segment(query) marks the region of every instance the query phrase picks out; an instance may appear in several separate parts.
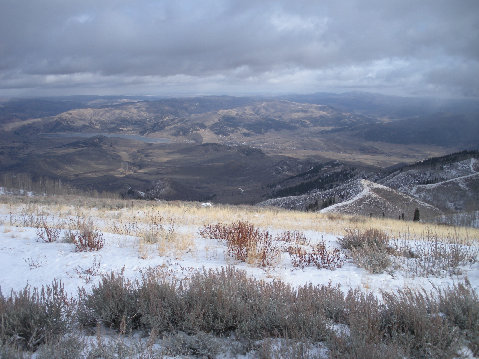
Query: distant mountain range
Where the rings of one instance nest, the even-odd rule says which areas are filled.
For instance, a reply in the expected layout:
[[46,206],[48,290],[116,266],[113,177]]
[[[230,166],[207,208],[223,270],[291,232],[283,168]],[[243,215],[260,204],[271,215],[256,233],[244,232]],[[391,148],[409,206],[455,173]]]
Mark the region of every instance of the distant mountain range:
[[[361,93],[319,94],[275,97],[241,97],[217,96],[182,98],[120,97],[83,96],[34,99],[17,99],[0,102],[0,176],[29,175],[34,183],[44,178],[58,180],[80,189],[112,192],[125,196],[151,199],[212,201],[222,203],[260,203],[307,210],[328,210],[394,217],[411,216],[411,207],[420,207],[424,219],[436,219],[443,215],[446,221],[452,221],[452,214],[478,211],[476,151],[479,147],[479,102],[474,100],[438,100],[395,97]],[[470,151],[448,157],[441,156],[465,150]],[[388,198],[397,204],[385,206]],[[431,167],[431,163],[443,163],[438,167]],[[432,157],[437,159],[417,162]]]

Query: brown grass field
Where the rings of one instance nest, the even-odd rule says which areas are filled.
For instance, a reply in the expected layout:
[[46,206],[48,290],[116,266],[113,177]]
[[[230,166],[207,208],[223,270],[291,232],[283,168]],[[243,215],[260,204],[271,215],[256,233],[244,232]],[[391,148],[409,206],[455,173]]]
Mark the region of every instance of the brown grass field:
[[[469,244],[479,241],[479,230],[468,227],[458,227],[418,222],[337,214],[293,211],[276,208],[267,208],[251,206],[213,205],[209,207],[197,202],[164,202],[96,198],[80,196],[63,196],[41,197],[9,196],[1,195],[0,200],[0,212],[5,213],[21,213],[22,218],[50,215],[59,219],[70,216],[96,219],[97,225],[106,232],[128,232],[130,228],[134,235],[139,235],[138,228],[150,224],[154,218],[161,218],[162,223],[194,229],[205,224],[227,223],[245,221],[263,229],[283,230],[314,231],[333,234],[340,236],[344,235],[347,229],[380,229],[386,232],[390,237],[398,239],[431,240]],[[12,220],[7,217],[5,225]]]

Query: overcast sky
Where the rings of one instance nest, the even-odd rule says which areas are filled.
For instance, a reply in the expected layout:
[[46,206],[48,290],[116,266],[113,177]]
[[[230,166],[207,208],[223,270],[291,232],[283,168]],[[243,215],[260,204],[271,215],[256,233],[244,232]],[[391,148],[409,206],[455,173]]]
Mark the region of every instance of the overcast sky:
[[81,94],[128,94],[132,95],[255,94],[365,91],[412,96],[479,97],[479,0],[285,0],[170,0],[0,0],[0,96],[64,95]]

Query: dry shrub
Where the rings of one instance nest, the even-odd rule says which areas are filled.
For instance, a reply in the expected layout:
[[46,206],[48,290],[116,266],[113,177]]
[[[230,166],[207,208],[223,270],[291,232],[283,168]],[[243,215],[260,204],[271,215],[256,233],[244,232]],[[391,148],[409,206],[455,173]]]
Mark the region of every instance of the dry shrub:
[[177,258],[181,258],[181,256],[185,253],[191,252],[195,250],[195,244],[192,235],[188,233],[169,232],[166,236],[160,238],[157,242],[157,249],[159,254],[163,256],[166,255],[172,255]]
[[201,228],[199,232],[200,236],[206,239],[210,239],[225,240],[228,238],[229,229],[226,225],[220,223],[213,225],[207,224],[209,225],[205,225]]
[[239,221],[228,225],[222,224],[210,225],[206,225],[200,230],[200,234],[203,238],[218,239],[226,241],[228,255],[239,261],[247,262],[257,264],[261,266],[269,266],[275,263],[279,259],[280,253],[274,243],[272,235],[267,231],[262,231],[256,228],[251,223]]
[[195,245],[191,234],[187,233],[181,233],[177,231],[176,224],[173,219],[167,220],[163,217],[155,214],[150,214],[147,218],[148,224],[147,222],[148,228],[140,232],[139,239],[139,254],[141,258],[147,258],[150,250],[147,246],[154,243],[160,256],[172,255],[178,258],[183,254],[194,250]]
[[346,235],[338,240],[343,249],[349,250],[349,253],[354,262],[357,266],[365,269],[371,273],[375,274],[384,272],[386,270],[391,266],[392,262],[389,255],[392,251],[392,249],[389,245],[389,236],[384,232],[377,229],[368,229],[364,231],[357,229],[346,229]]
[[214,239],[218,239],[226,241],[229,255],[238,260],[245,262],[248,257],[248,253],[251,247],[262,239],[264,236],[269,237],[269,232],[262,233],[251,224],[247,222],[238,221],[238,222],[229,225],[221,224],[217,224],[213,226],[206,226],[200,231],[200,235],[205,238],[208,237]]
[[42,217],[37,221],[36,226],[36,233],[39,239],[46,243],[48,243],[57,242],[59,238],[60,232],[60,230],[52,225],[49,225],[45,219],[45,218]]
[[145,244],[155,244],[158,242],[159,238],[159,234],[152,231],[143,231],[140,235],[140,240]]
[[186,316],[185,331],[199,331],[221,335],[235,333],[243,338],[258,339],[269,337],[297,338],[306,337],[316,340],[325,339],[327,331],[324,318],[315,300],[319,296],[304,296],[298,297],[296,290],[281,282],[266,283],[255,279],[248,278],[244,271],[239,271],[233,268],[222,268],[221,270],[211,271],[195,274],[190,280],[185,294],[186,310]]
[[456,357],[461,347],[461,334],[452,324],[450,319],[441,312],[436,293],[428,293],[409,290],[405,290],[394,293],[383,293],[383,303],[371,294],[365,294],[358,290],[350,290],[348,294],[344,299],[346,308],[345,324],[349,330],[333,333],[329,339],[330,357],[337,358],[406,358],[451,358]]
[[186,332],[200,332],[213,333],[217,335],[227,335],[237,330],[243,321],[248,322],[251,315],[254,315],[255,308],[253,306],[250,312],[241,297],[236,297],[241,290],[244,294],[244,298],[248,298],[252,305],[258,301],[258,290],[246,276],[245,272],[240,272],[232,268],[223,269],[221,270],[196,273],[190,278],[187,291],[185,293],[184,302],[186,306],[183,328]]
[[173,332],[181,328],[185,315],[185,303],[181,298],[183,293],[178,282],[174,280],[167,280],[161,272],[150,270],[143,274],[141,282],[136,284],[138,299],[138,312],[140,316],[140,322],[141,327],[159,334],[166,332]]
[[477,258],[479,253],[479,248],[476,246],[463,244],[456,240],[449,243],[440,242],[437,237],[430,240],[419,241],[413,245],[406,241],[395,241],[393,254],[396,256],[395,263],[411,275],[420,276],[440,276],[448,274],[460,274],[460,266],[472,265],[477,262]]
[[367,343],[361,342],[361,338],[357,339],[343,336],[337,336],[333,334],[333,339],[330,340],[328,358],[335,359],[361,359],[365,358],[370,359],[382,359],[386,358],[391,359],[400,359],[409,358],[404,354],[404,350],[399,346],[393,343]]
[[138,257],[142,259],[148,259],[151,251],[149,247],[141,237],[138,243]]
[[137,284],[125,278],[122,273],[119,274],[111,273],[108,275],[103,276],[101,281],[98,285],[93,287],[92,292],[88,294],[82,287],[79,292],[79,306],[77,312],[78,322],[85,327],[96,327],[97,323],[101,322],[105,326],[121,331],[136,329],[140,326],[141,315],[138,311],[138,303],[139,299],[138,295]]
[[439,240],[437,235],[432,237],[429,232],[426,240],[420,241],[413,245],[407,241],[395,241],[391,247],[386,233],[377,229],[370,229],[363,231],[356,229],[346,229],[346,235],[338,240],[341,246],[348,250],[355,264],[373,273],[381,273],[393,265],[413,275],[425,276],[451,274],[458,274],[460,266],[476,263],[479,250],[477,246],[464,244],[457,237],[447,243]]
[[314,359],[318,358],[318,354],[319,348],[306,341],[301,341],[289,339],[273,339],[269,338],[262,341],[260,346],[256,353],[259,358],[266,359]]
[[210,334],[200,332],[194,335],[189,335],[183,332],[178,332],[165,336],[162,342],[163,348],[162,354],[169,357],[186,357],[209,358],[213,358],[225,351],[225,344],[229,344],[230,347],[232,343],[225,343],[225,340]]
[[307,245],[309,242],[303,233],[299,231],[285,231],[281,233],[276,237],[276,241],[280,241],[288,243],[293,243],[297,245]]
[[157,213],[149,213],[146,218],[147,229],[140,232],[140,236],[146,244],[155,244],[164,239],[170,240],[175,236],[176,232],[176,227],[175,222],[171,219],[168,221],[162,216]]
[[46,344],[41,346],[37,352],[35,358],[38,359],[49,359],[53,358],[58,359],[70,359],[77,358],[86,357],[85,353],[87,346],[86,340],[76,334],[68,334],[68,335],[59,339],[58,341],[46,343]]
[[9,298],[5,298],[0,292],[0,315],[1,319],[0,336],[0,342],[16,346],[30,350],[36,350],[40,345],[57,338],[63,335],[68,328],[71,315],[72,303],[67,297],[62,284],[56,281],[50,286],[43,287],[40,289],[27,287],[19,292],[12,292]]
[[163,277],[155,275],[144,275],[141,280],[133,282],[126,280],[121,274],[104,276],[101,283],[94,287],[91,294],[81,290],[78,314],[79,322],[87,327],[94,328],[98,322],[120,331],[135,329],[154,330],[158,333],[182,331],[193,334],[202,332],[222,336],[236,334],[243,338],[258,339],[270,336],[297,338],[307,337],[316,340],[326,339],[327,331],[321,308],[323,293],[312,288],[303,290],[298,297],[296,290],[281,282],[267,283],[246,277],[245,272],[229,268],[219,270],[197,273],[182,283],[167,280]]
[[146,342],[140,338],[137,338],[131,335],[120,335],[116,337],[104,337],[99,329],[96,335],[96,340],[88,342],[84,351],[84,352],[80,358],[120,359],[141,358],[149,359],[158,358],[163,358],[159,350],[153,348],[153,344],[150,339]]
[[342,267],[344,263],[344,257],[340,250],[336,248],[329,250],[326,247],[325,243],[322,241],[309,251],[298,245],[288,247],[288,253],[290,254],[293,266],[303,268],[314,265],[319,269],[323,269],[324,268],[332,270]]
[[74,231],[70,231],[70,237],[75,246],[76,252],[86,252],[97,251],[104,247],[104,240],[102,232],[95,228],[92,220],[87,221],[83,220],[81,221],[79,220],[77,224],[77,229]]
[[252,242],[248,249],[247,258],[246,262],[250,264],[264,267],[267,266],[272,266],[279,262],[281,257],[281,253],[279,249],[275,245],[271,236],[265,236],[260,238],[258,242]]
[[479,296],[470,286],[470,285],[467,281],[466,284],[458,284],[451,288],[439,291],[438,308],[439,312],[449,319],[449,321],[461,331],[467,345],[472,351],[475,356],[479,356]]
[[129,219],[127,223],[122,223],[122,221],[114,221],[111,225],[110,231],[113,233],[123,235],[127,235],[136,236],[139,231],[138,223],[134,221],[136,219],[132,218],[134,219]]
[[90,283],[94,277],[99,275],[101,270],[101,263],[99,259],[95,256],[92,264],[86,267],[79,266],[79,265],[74,268],[75,273],[79,276],[78,277],[85,281],[85,283]]
[[338,240],[342,248],[350,250],[361,247],[367,246],[372,247],[376,247],[380,249],[384,249],[388,247],[389,239],[388,235],[381,230],[372,228],[364,231],[357,229],[345,229],[346,235]]
[[[450,358],[457,357],[460,349],[466,346],[477,354],[477,335],[479,324],[479,298],[468,284],[432,292],[404,290],[393,293],[382,293],[382,300],[358,290],[350,290],[345,296],[340,287],[308,285],[294,288],[281,282],[266,282],[247,277],[245,272],[229,267],[216,270],[198,272],[182,282],[171,280],[157,272],[148,272],[136,281],[128,281],[121,273],[108,275],[88,293],[81,289],[78,302],[78,322],[93,329],[100,323],[118,330],[122,334],[135,329],[145,330],[153,337],[160,333],[165,339],[165,345],[172,355],[204,355],[209,350],[221,354],[221,343],[217,337],[228,337],[251,343],[269,338],[283,338],[292,343],[326,343],[331,358]],[[34,349],[48,338],[65,337],[65,323],[60,314],[65,306],[65,298],[60,294],[57,300],[45,300],[40,296],[26,292],[9,299],[0,298],[0,312],[2,316],[1,338],[3,345],[17,344]],[[33,328],[34,339],[14,328]],[[285,351],[265,350],[264,354],[279,355]],[[51,326],[55,329],[52,336],[44,334]],[[300,345],[298,355],[306,348]]]
[[17,359],[25,359],[25,356],[22,350],[16,346],[5,343],[4,344],[0,343],[0,358]]
[[383,299],[385,304],[385,308],[382,312],[381,330],[385,335],[398,344],[407,349],[412,357],[431,358],[451,358],[456,355],[460,345],[459,334],[448,319],[440,310],[438,301],[434,299],[434,294],[407,289],[401,290],[396,293],[382,293]]
[[351,257],[353,261],[358,267],[366,269],[369,273],[377,274],[382,273],[390,268],[392,264],[392,262],[388,252],[379,247],[366,245],[361,247],[353,248],[350,252]]
[[148,229],[141,232],[139,237],[139,254],[140,258],[144,259],[148,258],[150,250],[147,245],[155,244],[157,248],[160,255],[165,255],[171,252],[174,247],[176,240],[177,235],[175,229],[174,225],[170,225],[167,229],[162,223],[162,217],[158,217],[161,219],[157,219],[155,218],[149,225]]

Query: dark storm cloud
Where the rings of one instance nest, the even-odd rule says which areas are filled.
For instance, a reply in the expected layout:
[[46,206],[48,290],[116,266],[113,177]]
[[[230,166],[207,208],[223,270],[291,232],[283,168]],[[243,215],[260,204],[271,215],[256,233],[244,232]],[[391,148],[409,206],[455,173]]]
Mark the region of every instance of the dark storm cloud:
[[88,0],[78,1],[56,0],[3,0],[0,4],[0,94],[14,91],[64,93],[67,88],[72,92],[113,93],[143,93],[194,92],[217,93],[278,92],[357,89],[389,92],[479,96],[479,86],[476,82],[479,59],[479,3],[475,0],[386,1],[364,0],[334,1],[226,1]]

